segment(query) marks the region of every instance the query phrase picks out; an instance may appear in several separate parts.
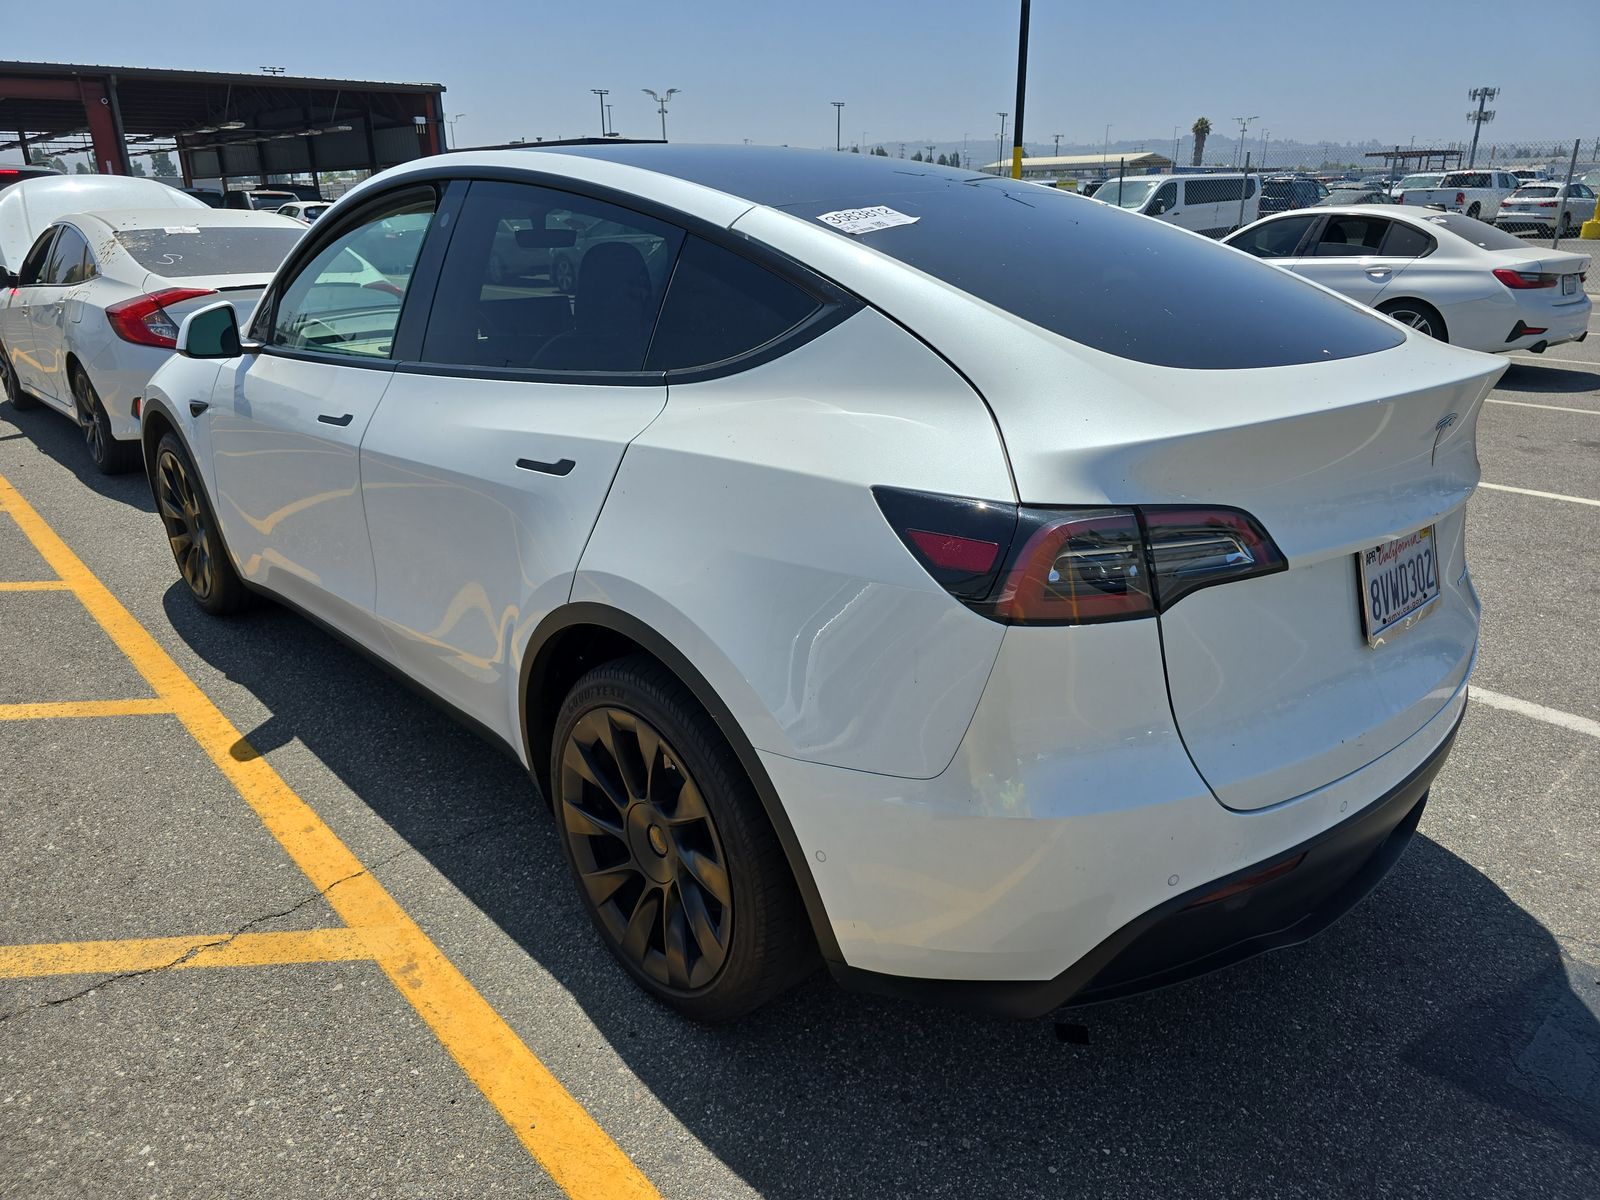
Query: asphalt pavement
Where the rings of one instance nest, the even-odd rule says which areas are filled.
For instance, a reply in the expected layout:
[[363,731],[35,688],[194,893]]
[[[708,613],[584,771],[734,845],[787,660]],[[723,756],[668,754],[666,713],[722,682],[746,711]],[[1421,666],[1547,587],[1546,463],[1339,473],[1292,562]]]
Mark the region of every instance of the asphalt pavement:
[[[228,622],[203,617],[182,592],[142,477],[98,477],[67,420],[0,405],[0,473],[461,975],[604,1135],[664,1197],[1572,1197],[1600,1196],[1600,652],[1595,637],[1600,548],[1600,339],[1514,360],[1479,422],[1484,482],[1563,498],[1484,488],[1470,503],[1468,551],[1485,610],[1476,684],[1497,702],[1474,701],[1411,847],[1379,891],[1318,939],[1152,995],[1011,1023],[843,993],[820,975],[734,1028],[700,1029],[646,1000],[607,958],[573,896],[548,816],[518,766],[310,624],[270,604]],[[0,589],[0,705],[135,705],[127,714],[0,719],[0,964],[9,946],[271,933],[307,950],[298,960],[209,966],[202,959],[113,970],[0,979],[0,1197],[556,1197],[564,1188],[462,1062],[462,1049],[365,950],[341,958],[346,918],[307,874],[291,836],[272,833],[190,730],[73,591]],[[14,523],[0,515],[0,581],[46,581],[52,569]]]

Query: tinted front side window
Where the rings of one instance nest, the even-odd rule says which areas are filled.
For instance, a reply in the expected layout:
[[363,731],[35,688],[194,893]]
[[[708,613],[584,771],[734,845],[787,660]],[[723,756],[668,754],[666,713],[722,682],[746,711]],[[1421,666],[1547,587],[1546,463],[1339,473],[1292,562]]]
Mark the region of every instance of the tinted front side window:
[[422,359],[434,363],[547,371],[624,373],[640,371],[683,234],[673,227],[599,201],[533,185],[478,181],[473,184],[462,209],[443,266],[422,348]]
[[819,222],[833,236],[849,238],[862,249],[886,254],[1051,332],[1096,350],[1155,365],[1208,369],[1249,368],[1351,357],[1397,346],[1404,339],[1387,324],[1269,264],[1254,262],[1168,225],[1063,192],[997,178],[966,179],[935,175],[890,197],[857,191],[782,207],[810,220],[835,211],[884,204],[917,221],[852,237]]
[[[284,287],[277,302],[269,344],[291,350],[314,351],[360,358],[389,357],[400,313],[422,242],[434,216],[435,200],[432,191],[408,194],[389,207],[379,208],[323,246],[309,261],[302,263],[293,279]],[[361,253],[356,247],[366,248],[373,257]]]
[[38,238],[23,261],[19,274],[20,283],[24,285],[40,283],[58,230],[53,228],[48,230]]
[[719,362],[760,348],[815,312],[819,304],[811,295],[736,253],[689,236],[680,255],[654,335],[646,365],[651,370],[683,369]]
[[1298,216],[1265,223],[1231,240],[1228,244],[1261,258],[1277,258],[1293,256],[1300,242],[1316,218],[1308,216]]

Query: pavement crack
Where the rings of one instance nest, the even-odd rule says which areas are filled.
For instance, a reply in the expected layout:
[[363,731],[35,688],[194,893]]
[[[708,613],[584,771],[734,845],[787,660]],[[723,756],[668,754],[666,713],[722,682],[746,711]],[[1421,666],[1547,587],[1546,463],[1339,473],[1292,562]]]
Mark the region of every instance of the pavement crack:
[[105,976],[78,990],[63,996],[47,999],[0,1014],[0,1025],[29,1013],[69,1004],[109,985],[180,968],[201,952],[226,946],[242,935],[263,924],[290,916],[301,909],[327,897],[335,888],[380,869],[410,855],[422,854],[437,849],[457,846],[520,823],[521,818],[508,818],[475,827],[450,837],[408,845],[367,866],[337,879],[283,909],[253,917],[228,933],[193,945],[170,961],[152,966]]

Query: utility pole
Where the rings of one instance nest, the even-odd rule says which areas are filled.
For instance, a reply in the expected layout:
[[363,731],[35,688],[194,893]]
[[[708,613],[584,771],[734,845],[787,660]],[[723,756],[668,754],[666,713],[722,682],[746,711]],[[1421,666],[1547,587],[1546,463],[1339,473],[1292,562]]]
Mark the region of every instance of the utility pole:
[[1061,139],[1064,135],[1061,133],[1056,133],[1051,136],[1053,136],[1054,146],[1053,155],[1059,158],[1059,148]]
[[1174,153],[1171,159],[1175,167],[1178,162],[1180,147],[1180,141],[1179,126],[1175,125],[1174,130]]
[[1022,162],[1024,151],[1024,118],[1028,43],[1030,12],[1030,0],[1021,0],[1019,19],[1019,40],[1015,113],[1016,119],[1014,124],[1011,175],[1014,180],[1022,177]]
[[845,102],[837,101],[833,101],[832,104],[836,110],[836,152],[842,151],[842,112]]
[[1000,122],[999,133],[997,137],[996,175],[1002,175],[1001,166],[1003,159],[1003,153],[1006,123],[1009,113],[1003,112],[997,112]]
[[606,110],[608,106],[605,101],[605,97],[609,94],[609,89],[593,88],[589,90],[599,98],[602,127],[602,137],[607,136],[607,117]]
[[1244,142],[1249,124],[1259,118],[1259,114],[1247,117],[1236,116],[1232,118],[1239,124],[1240,130],[1238,144],[1236,151],[1234,166],[1238,166],[1240,157],[1244,152]]
[[1270,130],[1264,129],[1262,148],[1262,154],[1259,163],[1258,169],[1264,172],[1265,168],[1267,147],[1270,136]]
[[1109,130],[1113,127],[1111,123],[1107,123],[1105,127],[1103,146],[1102,171],[1102,178],[1108,175]]
[[926,161],[933,162],[933,153],[935,148],[934,144],[929,144],[926,146],[927,152]]
[[612,104],[608,102],[603,105],[606,119],[605,123],[608,130],[607,136],[615,136],[615,128],[612,122],[611,114]]
[[658,102],[661,124],[661,141],[667,141],[666,124],[667,105],[672,96],[679,93],[681,89],[669,88],[663,96],[651,89],[645,88],[642,91]]
[[1499,89],[1495,87],[1478,87],[1469,91],[1469,99],[1477,102],[1476,110],[1468,113],[1467,118],[1473,125],[1473,133],[1467,168],[1471,169],[1475,164],[1475,158],[1482,124],[1493,120],[1495,116],[1494,110],[1486,110],[1485,105],[1497,96]]

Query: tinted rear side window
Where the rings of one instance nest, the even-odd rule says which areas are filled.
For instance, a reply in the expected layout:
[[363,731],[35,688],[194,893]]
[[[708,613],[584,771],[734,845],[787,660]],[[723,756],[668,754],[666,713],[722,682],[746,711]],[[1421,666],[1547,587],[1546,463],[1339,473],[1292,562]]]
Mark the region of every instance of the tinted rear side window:
[[917,221],[852,237],[864,247],[887,254],[1038,326],[1096,350],[1155,365],[1202,369],[1233,369],[1296,364],[1352,357],[1398,346],[1404,338],[1385,323],[1285,272],[1148,218],[1055,190],[997,178],[976,180],[928,176],[919,190],[905,190],[889,199],[856,192],[783,208],[814,221],[824,213],[884,203]]
[[142,268],[164,277],[177,278],[217,275],[273,274],[305,231],[301,228],[200,227],[175,224],[171,227],[117,231],[115,238]]
[[765,345],[805,319],[820,306],[808,293],[738,254],[691,236],[686,240],[671,281],[646,362],[647,370],[672,370],[707,365],[735,357]]

